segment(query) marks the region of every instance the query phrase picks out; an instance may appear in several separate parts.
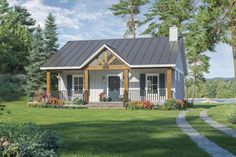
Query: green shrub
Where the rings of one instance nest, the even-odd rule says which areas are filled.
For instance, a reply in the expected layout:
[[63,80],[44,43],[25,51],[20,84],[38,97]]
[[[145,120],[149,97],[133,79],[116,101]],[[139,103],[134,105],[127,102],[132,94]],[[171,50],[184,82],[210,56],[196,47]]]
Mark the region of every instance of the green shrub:
[[191,102],[188,102],[188,106],[187,104],[188,108],[191,108],[195,105]]
[[42,129],[37,126],[33,125],[9,125],[3,124],[1,125],[0,126],[0,142],[1,144],[5,142],[6,145],[1,145],[2,151],[2,156],[20,156],[25,157],[42,156],[46,157],[57,156],[57,153],[61,145],[60,139],[58,135],[54,132],[50,130],[48,130]]
[[164,110],[175,110],[176,108],[176,100],[174,99],[167,99],[164,103],[162,107]]
[[231,113],[227,118],[230,123],[235,124],[236,124],[236,111],[235,111]]
[[80,98],[76,98],[73,100],[73,104],[78,105],[84,105],[86,103]]
[[0,74],[0,99],[7,100],[11,100],[13,98],[17,98],[25,94],[23,85],[25,80],[25,75],[21,74],[16,75],[6,74]]

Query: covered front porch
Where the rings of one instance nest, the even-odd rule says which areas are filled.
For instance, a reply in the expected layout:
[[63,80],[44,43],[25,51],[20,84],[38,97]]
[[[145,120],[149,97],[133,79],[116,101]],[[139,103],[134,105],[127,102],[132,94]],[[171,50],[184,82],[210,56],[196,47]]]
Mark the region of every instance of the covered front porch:
[[175,93],[173,71],[175,70],[171,67],[138,67],[132,68],[110,48],[108,46],[104,45],[92,56],[83,64],[83,68],[79,69],[68,68],[57,71],[58,75],[58,91],[51,91],[51,71],[47,71],[47,92],[63,100],[72,101],[77,98],[82,99],[85,103],[94,102],[101,102],[101,95],[107,95],[108,99],[107,100],[111,102],[145,101],[160,102],[170,98],[174,97]]
[[[55,97],[68,101],[72,101],[77,98],[81,99],[87,102],[100,102],[100,93],[106,93],[109,98],[109,101],[114,102],[142,101],[162,102],[167,99],[175,97],[175,91],[172,85],[173,71],[172,69],[156,69],[117,69],[109,70],[105,69],[101,70],[65,70],[58,73],[58,90],[56,91],[51,90],[51,71],[47,71],[47,92],[52,94]],[[146,86],[141,83],[146,82]]]

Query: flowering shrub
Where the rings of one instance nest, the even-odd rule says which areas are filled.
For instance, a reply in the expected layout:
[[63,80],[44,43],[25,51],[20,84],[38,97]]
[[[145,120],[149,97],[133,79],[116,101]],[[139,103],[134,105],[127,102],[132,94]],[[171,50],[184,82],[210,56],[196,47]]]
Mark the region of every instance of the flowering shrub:
[[183,100],[176,100],[176,109],[184,109],[188,107],[188,102],[187,101],[182,99]]
[[149,110],[153,110],[155,107],[154,103],[153,103],[149,101],[144,101],[143,104],[143,108]]
[[28,105],[31,106],[35,106],[39,105],[37,106],[44,104],[58,105],[60,106],[65,105],[65,104],[64,100],[52,97],[50,94],[46,93],[44,95],[43,90],[39,89],[41,90],[36,91],[35,93],[34,102],[29,102]]
[[108,95],[104,92],[103,92],[99,94],[100,100],[99,98],[100,102],[111,101],[111,98],[107,96]]
[[154,103],[153,103],[149,101],[131,101],[133,102],[128,102],[126,106],[125,106],[127,109],[136,110],[142,109],[151,110],[155,109],[155,107]]
[[125,107],[128,109],[135,110],[139,109],[143,109],[143,103],[140,101],[135,101],[131,102],[128,102],[127,106]]

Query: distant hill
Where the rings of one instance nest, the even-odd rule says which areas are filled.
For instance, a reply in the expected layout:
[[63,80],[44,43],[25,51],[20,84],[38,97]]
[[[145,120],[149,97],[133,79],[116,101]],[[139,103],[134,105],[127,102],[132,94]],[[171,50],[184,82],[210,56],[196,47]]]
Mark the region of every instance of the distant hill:
[[234,78],[233,77],[229,78],[223,77],[218,77],[214,78],[208,78],[205,80],[226,80],[224,81],[234,80]]

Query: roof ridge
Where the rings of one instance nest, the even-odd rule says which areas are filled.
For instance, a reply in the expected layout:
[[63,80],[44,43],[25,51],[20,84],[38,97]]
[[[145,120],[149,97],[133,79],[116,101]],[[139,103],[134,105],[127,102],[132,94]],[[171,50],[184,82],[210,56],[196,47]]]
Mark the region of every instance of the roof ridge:
[[100,41],[109,40],[133,40],[142,39],[146,39],[161,38],[169,38],[169,36],[157,36],[155,37],[145,37],[131,38],[114,38],[100,39],[91,39],[77,40],[68,40],[68,42],[72,42],[87,41],[95,41],[102,40]]

